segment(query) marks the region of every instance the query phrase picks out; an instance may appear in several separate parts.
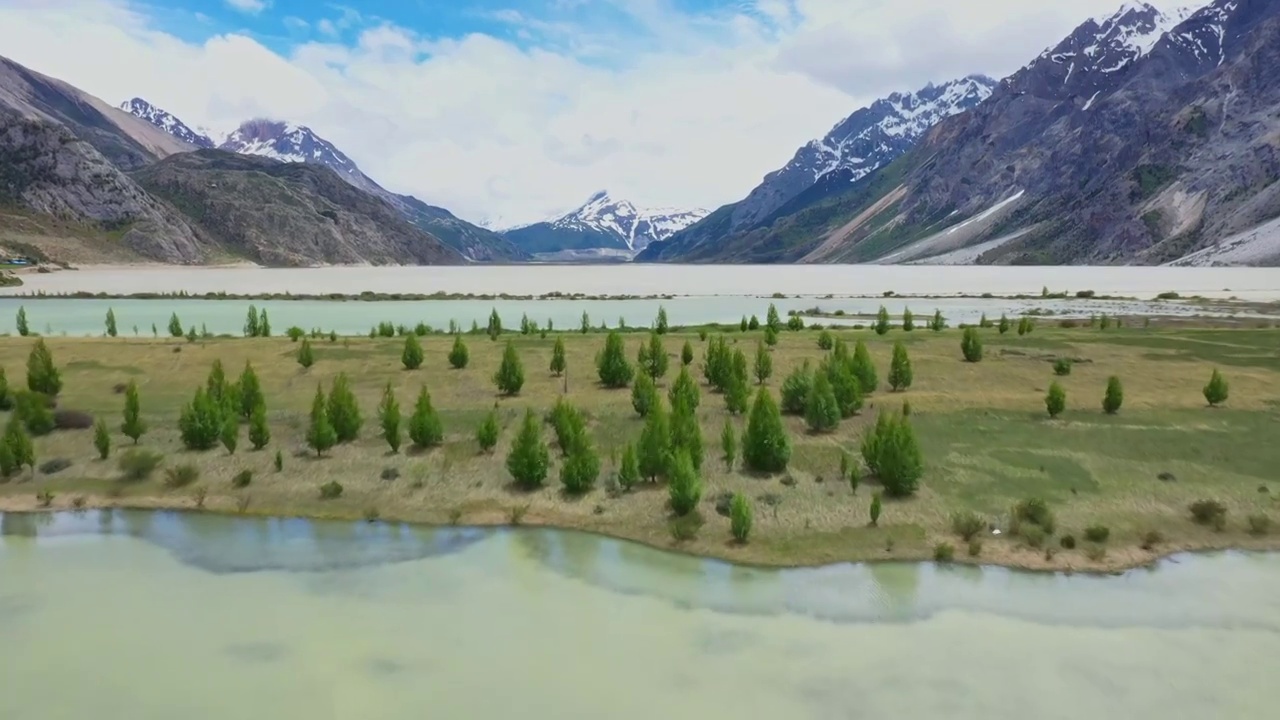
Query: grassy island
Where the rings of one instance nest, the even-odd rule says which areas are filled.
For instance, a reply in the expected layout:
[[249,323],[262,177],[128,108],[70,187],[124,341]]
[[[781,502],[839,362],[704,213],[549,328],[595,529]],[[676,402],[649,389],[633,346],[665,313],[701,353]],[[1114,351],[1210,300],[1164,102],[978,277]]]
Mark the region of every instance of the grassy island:
[[[879,559],[933,559],[1045,569],[1111,570],[1138,565],[1181,549],[1280,548],[1280,419],[1280,330],[1252,329],[1031,326],[934,328],[932,316],[919,316],[907,332],[900,323],[865,330],[801,328],[799,320],[752,323],[748,330],[605,333],[518,331],[367,337],[0,338],[4,443],[11,472],[0,480],[0,511],[118,506],[468,525],[517,524],[571,527],[737,562],[782,566]],[[248,364],[253,370],[262,402],[233,400],[223,423],[210,396],[229,393]],[[383,437],[388,390],[398,408],[398,444]],[[770,405],[780,406],[784,454],[770,433]],[[693,393],[670,392],[689,357]],[[868,356],[877,381],[870,385],[857,356]],[[726,461],[721,438],[732,434],[733,457]],[[663,415],[662,423],[639,416],[637,406]],[[126,421],[126,406],[136,393],[138,413]],[[351,437],[351,400],[361,419]],[[330,435],[316,430],[319,405]],[[216,360],[225,379],[209,379]],[[709,355],[721,371],[703,372]],[[881,424],[882,443],[868,443]]]

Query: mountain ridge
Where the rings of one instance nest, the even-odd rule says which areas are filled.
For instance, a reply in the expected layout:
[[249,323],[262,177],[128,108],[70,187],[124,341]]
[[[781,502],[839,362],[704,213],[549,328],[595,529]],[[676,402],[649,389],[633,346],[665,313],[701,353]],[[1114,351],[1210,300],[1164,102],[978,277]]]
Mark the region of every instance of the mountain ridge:
[[514,227],[503,231],[503,235],[530,254],[570,256],[574,253],[584,252],[600,256],[628,257],[696,222],[707,214],[703,209],[639,208],[628,200],[615,198],[605,189],[592,194],[587,201],[570,212],[544,221]]

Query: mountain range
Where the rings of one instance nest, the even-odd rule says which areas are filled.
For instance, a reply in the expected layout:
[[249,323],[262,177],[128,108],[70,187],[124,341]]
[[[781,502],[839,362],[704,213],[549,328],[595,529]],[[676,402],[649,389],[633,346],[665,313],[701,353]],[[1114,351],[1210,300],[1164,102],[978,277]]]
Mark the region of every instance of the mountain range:
[[654,242],[664,240],[706,216],[706,210],[638,209],[628,201],[615,199],[606,191],[599,191],[591,196],[585,203],[567,214],[546,221],[503,230],[502,234],[518,247],[540,259],[572,260],[577,259],[620,258],[628,259]]
[[476,226],[421,200],[384,189],[339,149],[304,125],[254,118],[218,139],[138,97],[115,108],[76,88],[0,57],[0,246],[87,263],[147,259],[180,264],[246,260],[275,265],[630,259],[647,262],[820,262],[1036,264],[1087,263],[1280,265],[1280,72],[1280,0],[1216,0],[1202,7],[1168,13],[1134,1],[1105,16],[1088,20],[1002,81],[976,74],[879,99],[840,121],[823,137],[807,143],[742,199],[714,210],[646,210],[601,191],[572,212],[543,222],[500,230]]
[[[702,221],[639,254],[638,260],[712,262],[884,262],[1047,264],[1082,263],[1175,263],[1280,264],[1280,72],[1280,0],[1218,0],[1202,8],[1171,13],[1131,1],[1109,16],[1086,21],[1060,42],[990,89],[989,97],[940,119],[903,152],[868,173],[848,165],[817,176],[807,187],[771,194],[764,191],[774,173],[744,201],[718,209]],[[770,214],[744,212],[741,206],[762,195],[778,205]],[[793,163],[803,164],[803,148]]]

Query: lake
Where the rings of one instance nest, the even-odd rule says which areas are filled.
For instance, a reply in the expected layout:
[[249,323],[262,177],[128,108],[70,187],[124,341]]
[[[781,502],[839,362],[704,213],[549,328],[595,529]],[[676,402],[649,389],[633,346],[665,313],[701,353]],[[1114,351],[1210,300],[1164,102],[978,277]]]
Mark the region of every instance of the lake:
[[1089,718],[1244,719],[1274,717],[1280,696],[1280,556],[1237,553],[1181,557],[1116,577],[1032,575],[991,568],[882,564],[779,571],[741,568],[581,534],[532,529],[485,530],[116,511],[49,515],[0,515],[0,717],[10,720],[65,718],[191,719],[283,718],[441,719],[872,718],[1071,719]]

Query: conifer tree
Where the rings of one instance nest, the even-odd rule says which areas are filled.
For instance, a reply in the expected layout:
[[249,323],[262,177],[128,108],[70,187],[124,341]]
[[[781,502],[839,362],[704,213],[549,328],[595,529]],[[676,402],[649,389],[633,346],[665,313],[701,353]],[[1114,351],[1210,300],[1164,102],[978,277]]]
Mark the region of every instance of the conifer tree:
[[171,316],[168,327],[169,332],[172,337],[178,338],[184,335],[183,327],[175,311]]
[[337,444],[337,434],[329,419],[327,401],[322,389],[318,383],[310,415],[310,423],[306,437],[307,445],[317,452],[317,457],[322,456],[324,452]]
[[978,326],[980,328],[989,328],[993,326],[993,323],[987,317],[986,313],[982,313]]
[[758,342],[757,345],[754,363],[754,373],[757,380],[758,384],[763,385],[772,376],[773,368],[772,357],[763,343]]
[[245,323],[243,329],[243,333],[245,337],[257,337],[259,334],[259,318],[256,306],[251,304],[248,309]]
[[864,341],[858,340],[855,346],[851,362],[851,368],[858,381],[862,393],[867,394],[874,393],[878,388],[878,373]]
[[753,512],[749,501],[743,493],[737,492],[731,497],[729,509],[731,524],[731,534],[738,543],[746,543],[751,532],[753,521]]
[[819,334],[817,341],[819,349],[826,350],[831,350],[834,346],[835,339],[833,334],[828,330],[823,329]]
[[542,486],[547,476],[550,459],[549,451],[541,436],[541,426],[531,409],[526,411],[524,419],[506,461],[506,466],[518,487],[524,490],[536,490]]
[[870,523],[873,527],[878,525],[878,521],[882,513],[882,494],[879,492],[875,492],[869,509]]
[[492,341],[496,341],[497,338],[503,331],[501,318],[494,307],[489,317],[487,327],[487,333]]
[[506,344],[500,366],[493,379],[500,393],[507,396],[518,395],[523,386],[524,378],[523,365],[517,353],[513,342],[509,340]]
[[1006,334],[1010,328],[1010,322],[1006,314],[1002,314],[997,326],[999,334]]
[[557,336],[556,340],[553,346],[552,356],[549,369],[557,377],[562,376],[567,367],[566,352],[563,337]]
[[682,348],[681,355],[681,361],[683,366],[689,366],[692,362],[694,358],[694,352],[690,341],[686,340]]
[[651,481],[655,480],[666,472],[671,445],[669,415],[660,400],[650,410],[643,428],[637,449],[640,473]]
[[1045,399],[1047,411],[1050,417],[1054,418],[1064,411],[1066,400],[1066,394],[1064,389],[1057,381],[1053,381],[1049,388]]
[[6,373],[3,367],[0,367],[0,410],[6,411],[12,409],[14,404],[14,397],[8,382]]
[[[655,332],[660,335],[667,334],[669,329],[667,312],[664,306],[660,305],[655,323]],[[622,325],[620,321],[620,328]]]
[[877,319],[873,326],[875,332],[879,335],[884,335],[888,333],[891,328],[890,323],[890,317],[886,308],[882,304],[879,308],[877,315]]
[[779,411],[771,396],[766,388],[759,388],[748,421],[747,428],[742,438],[743,458],[746,467],[756,472],[779,472],[785,469],[791,457],[791,445],[785,431]]
[[774,304],[770,303],[767,311],[765,324],[767,328],[773,330],[776,334],[781,328],[781,322],[779,314]]
[[658,396],[652,380],[646,373],[640,373],[635,376],[632,388],[631,398],[633,408],[640,417],[645,417],[653,406],[658,400]]
[[110,337],[117,337],[118,332],[116,318],[113,309],[109,307],[106,316],[105,324],[106,328],[106,334]]
[[[853,359],[843,358],[834,354],[822,362],[817,375],[825,375],[830,384],[840,417],[852,417],[860,411],[865,401],[861,385],[854,372]],[[808,404],[806,398],[806,412]]]
[[126,388],[126,393],[121,432],[132,440],[136,446],[141,436],[147,431],[147,425],[141,418],[139,392],[136,382],[131,380]]
[[308,339],[303,338],[297,354],[297,362],[304,368],[310,368],[314,363],[314,355]]
[[588,313],[584,310],[582,314],[580,329],[581,334],[588,334],[591,330],[591,325]]
[[669,366],[669,360],[661,337],[658,333],[654,332],[650,334],[647,344],[642,344],[638,352],[637,363],[641,373],[647,374],[655,381],[666,374]]
[[912,426],[905,416],[882,412],[877,419],[877,423],[864,437],[862,448],[863,459],[867,466],[880,480],[886,492],[891,496],[904,497],[913,494],[923,473],[922,457]]
[[1103,410],[1108,414],[1116,414],[1119,410],[1123,402],[1123,391],[1120,379],[1116,376],[1111,376],[1108,380],[1103,401]]
[[259,327],[259,337],[269,337],[272,335],[272,331],[266,308],[265,308],[260,312]]
[[104,460],[109,457],[111,446],[111,438],[106,423],[103,419],[99,418],[95,423],[94,428],[94,445],[99,454],[99,458]]
[[679,450],[686,453],[696,469],[701,470],[704,457],[704,444],[700,424],[696,416],[696,407],[689,405],[685,396],[678,396],[672,406],[670,418],[670,444],[672,452]]
[[599,475],[601,467],[600,459],[593,446],[587,433],[581,430],[575,433],[562,465],[560,476],[562,484],[569,495],[581,495],[591,490]]
[[191,402],[184,406],[180,412],[179,423],[180,435],[185,448],[193,450],[207,450],[213,448],[218,442],[223,429],[225,413],[220,403],[211,397],[205,387],[198,387]]
[[500,432],[496,409],[491,409],[477,428],[476,435],[478,445],[481,451],[487,453],[491,451],[496,445],[498,441]]
[[696,464],[685,449],[681,448],[673,452],[668,486],[670,506],[675,515],[684,516],[695,510],[702,496],[702,483],[698,473]]
[[746,412],[750,397],[750,384],[747,375],[747,362],[745,356],[740,349],[734,349],[729,365],[728,383],[724,390],[724,394],[727,410],[732,414],[738,414]]
[[36,460],[34,446],[22,423],[17,417],[12,417],[9,422],[0,444],[4,446],[6,458],[11,464],[11,469],[2,467],[4,463],[0,463],[0,469],[8,470],[7,474],[21,470],[22,466],[28,466],[34,474]]
[[469,350],[462,338],[461,334],[455,334],[453,344],[448,357],[450,365],[455,369],[465,369],[469,363]]
[[962,354],[966,362],[976,363],[981,361],[983,356],[983,347],[981,338],[976,328],[970,327],[964,330],[962,337],[961,344]]
[[909,308],[904,308],[902,319],[902,329],[907,332],[910,332],[914,330],[914,315]]
[[935,313],[930,323],[930,329],[935,332],[940,332],[946,327],[944,318],[940,311],[935,309]]
[[16,329],[19,335],[23,337],[26,337],[30,335],[30,331],[26,313],[25,306],[20,306],[16,315]]
[[421,449],[437,446],[443,441],[443,429],[442,422],[433,406],[428,389],[424,384],[421,388],[415,403],[414,411],[409,420],[408,429],[408,434],[414,446]]
[[723,392],[728,386],[732,370],[732,358],[723,335],[719,335],[708,344],[704,354],[704,362],[703,373],[710,386],[716,390]]
[[249,420],[248,438],[254,450],[260,450],[270,443],[271,436],[265,402],[260,400],[251,412]]
[[726,470],[732,471],[737,455],[737,437],[731,421],[726,419],[721,435],[722,460],[726,463]]
[[626,357],[622,336],[617,331],[609,333],[606,337],[605,346],[601,354],[597,356],[596,364],[600,381],[606,388],[620,388],[628,386],[631,382],[635,371]]
[[739,328],[740,332],[744,333],[748,331],[749,327],[749,323],[746,315],[743,315],[740,321]]
[[247,360],[237,384],[239,389],[239,399],[240,405],[237,409],[239,416],[247,419],[251,418],[254,411],[259,405],[264,405],[265,401],[260,382],[251,364]]
[[776,346],[778,342],[778,331],[770,326],[766,326],[764,334],[764,343],[770,347]]
[[1216,367],[1212,372],[1210,380],[1203,389],[1204,396],[1211,407],[1214,407],[1227,401],[1229,394],[1229,388],[1227,382]]
[[894,344],[890,369],[888,377],[888,381],[893,391],[897,392],[909,388],[913,381],[913,369],[905,345],[899,341]]
[[640,481],[640,473],[636,451],[633,444],[628,443],[624,448],[618,472],[618,484],[623,491],[629,491]]
[[698,385],[686,367],[682,367],[676,379],[669,388],[668,399],[672,407],[682,403],[696,409],[700,403],[700,393]]
[[381,427],[384,439],[394,454],[398,452],[402,442],[401,421],[402,421],[400,408],[396,399],[392,385],[389,381],[385,386],[382,399],[378,408],[379,423]]
[[240,427],[238,417],[235,413],[223,412],[222,425],[220,432],[220,439],[224,447],[228,450],[229,454],[234,454],[238,446]]
[[63,384],[60,373],[54,364],[51,352],[41,337],[29,353],[27,364],[27,386],[30,391],[51,397],[56,397],[60,392]]
[[215,359],[206,380],[206,392],[215,402],[222,403],[227,393],[228,384],[226,378],[224,367],[220,359]]
[[839,424],[841,417],[841,413],[827,373],[819,372],[812,382],[806,404],[805,419],[810,429],[815,432],[825,433],[833,431]]
[[350,442],[358,438],[363,421],[354,394],[351,390],[347,375],[344,371],[338,375],[333,382],[328,399],[328,419],[334,430],[338,443]]
[[28,433],[37,436],[47,435],[55,429],[55,422],[48,396],[38,393],[27,391],[18,394],[15,398],[15,405],[13,417],[22,423]]
[[401,358],[403,366],[408,370],[417,370],[421,366],[424,359],[424,353],[416,333],[411,333],[406,336]]

